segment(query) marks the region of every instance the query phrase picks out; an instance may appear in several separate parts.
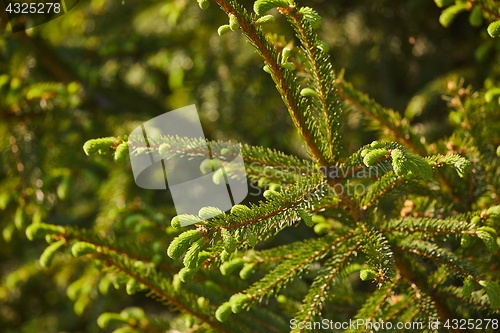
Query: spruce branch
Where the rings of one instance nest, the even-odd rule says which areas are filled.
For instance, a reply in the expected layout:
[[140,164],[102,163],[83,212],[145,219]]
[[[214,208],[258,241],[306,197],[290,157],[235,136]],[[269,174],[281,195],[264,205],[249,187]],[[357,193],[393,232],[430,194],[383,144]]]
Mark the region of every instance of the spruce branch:
[[436,304],[435,299],[429,296],[423,291],[414,283],[410,283],[411,290],[407,293],[410,295],[414,295],[413,299],[417,303],[418,307],[418,318],[416,313],[415,317],[421,321],[426,323],[435,322],[440,319],[440,315],[437,306],[440,306],[440,303]]
[[401,249],[406,252],[416,255],[423,258],[432,260],[438,265],[444,265],[452,272],[464,278],[472,278],[478,283],[482,280],[475,269],[471,267],[465,262],[449,251],[444,250],[435,244],[429,242],[413,240],[411,244],[401,244]]
[[275,47],[268,42],[261,29],[248,14],[245,8],[233,0],[214,0],[222,9],[226,14],[235,16],[244,35],[255,48],[264,61],[267,68],[270,73],[296,127],[307,146],[314,160],[320,165],[328,165],[320,150],[322,140],[319,139],[320,132],[316,132],[315,123],[313,119],[306,117],[307,109],[307,99],[300,95],[295,78],[289,69],[283,68],[280,61],[280,57],[277,53]]
[[363,198],[362,203],[362,210],[367,210],[382,197],[397,187],[403,184],[408,181],[406,177],[397,176],[392,171],[385,174],[375,183],[371,186],[367,193]]
[[[265,267],[269,265],[273,265],[293,258],[295,250],[300,247],[305,247],[308,241],[302,241],[300,242],[296,242],[280,246],[270,249],[263,250],[256,252],[250,252],[242,256],[244,262],[254,267],[261,266]],[[359,230],[352,230],[349,228],[342,228],[334,231],[325,236],[333,242],[334,240],[340,244],[354,237]]]
[[358,91],[348,82],[343,78],[337,78],[337,96],[347,104],[352,106],[374,121],[380,126],[386,129],[390,134],[392,138],[402,145],[410,148],[415,154],[425,154],[427,153],[426,149],[420,140],[420,136],[414,133],[413,129],[409,125],[407,121],[404,121],[398,113],[392,110],[386,109],[376,102],[372,100],[369,96]]
[[363,320],[372,321],[378,317],[378,315],[385,304],[387,304],[387,300],[395,291],[397,287],[400,282],[401,277],[397,274],[394,279],[372,293],[364,303],[362,307],[359,309],[354,318]]
[[375,279],[377,282],[379,287],[383,286],[389,280],[395,276],[395,264],[392,250],[387,239],[380,232],[373,229],[371,231],[366,225],[359,223],[359,227],[362,231],[364,235],[362,249],[366,256],[369,264],[373,269],[375,273]]
[[159,262],[155,258],[156,252],[150,247],[146,247],[142,246],[131,239],[119,239],[111,237],[102,237],[91,231],[74,227],[62,227],[40,223],[38,224],[32,224],[27,230],[27,234],[34,238],[47,234],[52,236],[55,240],[64,240],[67,244],[76,242],[91,245],[94,249],[93,251],[85,252],[78,251],[78,255],[88,254],[93,255],[97,253],[112,253],[153,265],[173,275],[180,270],[173,265],[173,261],[166,256],[162,256]]
[[324,304],[327,300],[330,291],[334,286],[334,285],[347,276],[354,270],[359,269],[358,265],[351,265],[353,258],[357,255],[356,251],[360,246],[363,241],[359,240],[356,243],[345,251],[334,255],[330,258],[326,262],[311,285],[307,294],[302,303],[300,311],[295,317],[302,324],[296,325],[299,327],[292,332],[304,332],[300,327],[306,328],[306,323],[311,322],[314,317],[320,315]]
[[465,214],[453,215],[444,219],[429,217],[416,217],[408,216],[401,218],[392,219],[386,222],[380,230],[382,233],[401,233],[405,235],[413,234],[415,238],[422,237],[432,237],[440,235],[462,235],[466,234],[471,235],[475,235],[478,227],[475,221],[479,215],[475,215],[475,217],[470,213],[463,213]]
[[166,280],[166,279],[155,272],[155,270],[150,270],[148,275],[137,274],[134,268],[125,262],[119,257],[112,255],[108,256],[104,256],[101,258],[107,262],[118,271],[131,277],[151,291],[158,299],[173,305],[177,308],[195,317],[220,332],[230,332],[219,323],[215,322],[210,315],[210,311],[205,311],[209,313],[203,314],[200,308],[194,308],[188,305],[190,304],[196,304],[196,300],[189,301],[189,298],[194,296],[183,293],[177,293],[172,289],[171,282]]
[[[340,119],[341,115],[340,102],[337,98],[336,93],[336,85],[334,73],[328,53],[322,50],[320,41],[310,21],[304,13],[296,7],[291,6],[280,10],[287,18],[296,32],[297,36],[302,43],[304,52],[310,65],[312,80],[312,86],[320,103],[320,114],[323,119],[319,124],[326,123],[326,142],[323,142],[323,147],[327,147],[323,153],[328,161],[333,162],[337,161],[340,145],[341,121]],[[311,15],[318,15],[315,12]]]
[[[212,218],[205,224],[206,232],[206,237],[210,239],[219,239],[215,236],[219,233],[221,228],[238,231],[245,230],[250,230],[260,240],[264,240],[276,234],[276,233],[300,218],[297,212],[291,208],[302,208],[308,210],[318,204],[325,195],[329,193],[328,188],[324,182],[322,176],[318,174],[288,187],[282,192],[275,192],[272,198],[262,202],[258,205],[251,204],[249,209],[243,212],[235,213],[231,214],[226,218],[222,216]],[[246,240],[247,245],[251,246]]]
[[[470,308],[476,311],[481,312],[487,311],[489,313],[498,315],[500,313],[500,309],[492,309],[489,303],[483,293],[479,292],[475,292],[470,295],[470,297],[465,297],[463,294],[463,287],[447,286],[440,289],[438,296],[443,298],[447,298],[459,301],[462,304],[467,304],[467,307],[462,307],[468,309]],[[465,311],[461,312],[465,315]],[[461,306],[458,310],[461,310]]]
[[494,1],[490,0],[474,0],[474,4],[479,6],[483,12],[485,12],[488,17],[489,20],[492,21],[496,20],[500,20],[500,12],[498,9],[498,5],[499,4]]
[[348,239],[347,235],[338,239],[331,236],[326,236],[322,238],[312,240],[302,243],[303,246],[295,247],[294,255],[281,263],[272,271],[263,278],[244,291],[247,296],[247,305],[253,304],[259,301],[264,297],[273,295],[290,282],[295,277],[301,274],[310,264],[323,258],[333,249],[344,248],[349,243],[356,241],[356,234],[352,233]]
[[[176,156],[207,156],[207,147],[209,147],[212,158],[219,159],[223,161],[235,158],[240,151],[245,163],[250,165],[255,164],[261,166],[266,166],[280,169],[284,171],[292,170],[298,174],[306,174],[315,169],[310,166],[310,162],[298,158],[272,149],[242,144],[238,144],[238,149],[224,141],[216,141],[174,136],[168,136],[148,137],[148,142],[146,142],[143,136],[133,136],[128,138],[129,146],[130,151],[134,154],[147,154],[158,153],[169,158]],[[88,140],[85,146],[94,146],[101,145],[115,149],[119,146],[119,143],[112,146],[116,141],[110,140],[110,144],[105,146],[107,138]]]

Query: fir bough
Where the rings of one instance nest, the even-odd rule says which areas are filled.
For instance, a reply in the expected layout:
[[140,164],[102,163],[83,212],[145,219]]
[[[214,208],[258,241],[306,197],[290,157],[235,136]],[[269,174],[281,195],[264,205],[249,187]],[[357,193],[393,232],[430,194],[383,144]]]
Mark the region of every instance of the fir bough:
[[[191,330],[226,332],[285,331],[303,332],[316,330],[314,323],[326,319],[337,322],[359,319],[366,321],[421,322],[427,329],[430,322],[446,323],[455,318],[492,318],[497,324],[500,317],[500,289],[497,268],[499,215],[498,194],[498,134],[490,127],[478,131],[475,123],[483,112],[495,116],[490,105],[493,93],[474,94],[468,90],[451,91],[449,109],[458,125],[448,138],[432,145],[420,139],[415,127],[397,112],[381,106],[341,77],[335,77],[329,54],[317,33],[322,24],[318,13],[293,1],[277,0],[257,0],[252,15],[235,0],[214,0],[228,16],[229,24],[218,28],[219,35],[240,30],[261,57],[309,153],[309,159],[304,160],[272,150],[245,145],[240,146],[249,180],[266,191],[258,202],[238,205],[228,212],[208,214],[212,208],[203,208],[197,216],[181,215],[173,217],[169,226],[152,212],[145,212],[140,224],[134,219],[124,219],[122,223],[135,228],[132,234],[101,234],[80,228],[33,224],[25,231],[30,239],[46,235],[51,243],[40,259],[43,266],[48,266],[57,251],[69,246],[78,260],[93,260],[102,268],[94,278],[111,283],[130,294],[142,291],[192,320]],[[124,162],[127,150],[134,155],[170,152],[169,157],[203,155],[199,140],[159,135],[146,143],[132,137],[127,141],[110,137],[88,140],[83,147],[86,154],[115,152],[115,161]],[[118,326],[147,331],[170,329],[169,323],[129,307],[120,313],[102,313],[97,323],[102,328]],[[342,131],[346,115],[351,112],[359,114],[381,133],[382,140],[369,143],[354,152],[342,147]],[[262,30],[261,24],[272,20],[263,15],[273,8],[283,15],[295,31],[299,48],[279,49]],[[288,228],[302,223],[316,232],[317,236],[264,250],[265,242]],[[444,10],[439,21],[447,27],[459,13],[470,9],[471,2],[457,2]],[[221,142],[207,141],[215,158],[224,163],[232,153]],[[140,244],[138,237],[147,230],[167,251]],[[488,9],[490,1],[477,1],[487,19],[497,14]],[[85,287],[75,284],[67,293],[77,300],[79,293],[70,290]],[[208,8],[208,1],[197,1],[202,9]],[[452,4],[441,0],[437,5],[444,7]],[[496,35],[494,22],[489,34]],[[284,298],[290,301],[284,306],[279,300]],[[182,228],[197,221],[189,230]],[[447,148],[445,141],[454,143]]]

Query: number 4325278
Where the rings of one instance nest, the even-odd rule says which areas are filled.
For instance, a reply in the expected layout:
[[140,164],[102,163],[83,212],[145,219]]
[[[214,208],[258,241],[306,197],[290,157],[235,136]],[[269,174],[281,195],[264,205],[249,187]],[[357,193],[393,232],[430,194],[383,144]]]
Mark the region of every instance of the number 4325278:
[[16,2],[14,3],[8,3],[6,10],[7,13],[20,14],[31,14],[60,13],[61,11],[61,3],[22,3]]

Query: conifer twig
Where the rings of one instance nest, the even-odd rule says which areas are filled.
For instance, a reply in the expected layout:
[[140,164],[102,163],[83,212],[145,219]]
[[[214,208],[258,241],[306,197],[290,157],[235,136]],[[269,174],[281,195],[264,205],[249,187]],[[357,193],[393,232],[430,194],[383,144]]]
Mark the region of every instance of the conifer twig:
[[215,329],[219,332],[229,332],[210,318],[204,316],[198,312],[185,305],[179,301],[174,297],[172,297],[166,293],[157,286],[149,281],[145,278],[139,275],[117,263],[109,258],[102,256],[103,261],[104,260],[119,271],[129,276],[145,286],[155,294],[162,299],[170,303],[197,318],[210,326]]
[[[401,124],[393,124],[380,116],[385,113],[385,112],[381,106],[374,101],[370,101],[372,107],[379,109],[377,112],[372,112],[368,104],[369,100],[368,96],[356,91],[355,90],[350,83],[346,82],[343,78],[337,78],[336,82],[338,87],[337,94],[345,103],[351,105],[364,114],[378,122],[382,126],[388,130],[397,141],[403,145],[408,147],[415,153],[424,155],[427,153],[422,144],[416,144],[417,136],[411,132],[405,134],[402,130]],[[390,110],[391,113],[395,115],[394,111]]]
[[304,49],[311,64],[314,82],[317,86],[318,93],[318,97],[321,103],[321,114],[323,118],[322,122],[326,123],[327,142],[323,143],[329,148],[325,157],[331,161],[335,161],[338,154],[338,149],[340,138],[340,115],[339,104],[336,95],[335,80],[330,60],[328,54],[319,50],[316,35],[312,31],[310,25],[307,26],[302,14],[298,11],[296,7],[289,7],[281,10],[291,22],[304,45]]
[[306,144],[314,160],[321,165],[327,165],[327,160],[323,157],[319,147],[321,146],[307,124],[306,120],[302,111],[305,107],[304,100],[297,92],[297,87],[295,82],[290,75],[287,75],[286,69],[282,68],[277,59],[276,50],[269,43],[266,39],[261,30],[257,28],[255,24],[249,20],[245,9],[233,1],[229,0],[214,0],[222,9],[226,14],[235,16],[241,29],[246,37],[255,48],[264,60],[270,71],[280,94],[299,133]]

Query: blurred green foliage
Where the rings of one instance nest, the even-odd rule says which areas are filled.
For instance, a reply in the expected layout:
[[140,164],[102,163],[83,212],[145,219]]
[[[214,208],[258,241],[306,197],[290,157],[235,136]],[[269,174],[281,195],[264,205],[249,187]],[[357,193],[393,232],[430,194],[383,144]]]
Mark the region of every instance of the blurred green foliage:
[[[98,268],[83,260],[69,260],[65,255],[57,255],[52,266],[45,270],[37,261],[47,243],[43,241],[29,242],[23,229],[33,221],[92,228],[103,233],[112,232],[124,237],[137,235],[146,241],[159,229],[164,229],[174,212],[167,193],[149,192],[135,187],[129,166],[118,167],[101,156],[88,159],[81,148],[87,139],[128,133],[143,121],[188,104],[197,104],[207,138],[245,142],[305,156],[305,152],[271,79],[261,69],[263,64],[241,34],[228,34],[219,38],[216,27],[227,22],[227,16],[219,10],[200,11],[196,1],[180,0],[92,0],[82,1],[71,11],[58,19],[24,32],[11,33],[4,14],[0,18],[0,211],[0,324],[4,332],[98,332],[97,317],[104,311],[120,311],[126,306],[139,305],[153,312],[173,316],[160,305],[142,295],[128,296],[110,286],[111,281],[90,284],[84,276],[95,276]],[[472,28],[466,14],[459,15],[447,30],[439,24],[440,8],[431,0],[392,1],[380,0],[357,2],[349,1],[303,0],[300,4],[314,7],[323,17],[321,37],[329,45],[335,71],[345,70],[345,77],[359,89],[368,93],[383,105],[399,110],[419,125],[420,133],[431,143],[451,132],[446,102],[442,98],[450,83],[464,77],[463,86],[470,84],[475,89],[500,87],[499,41],[488,36],[485,24]],[[346,120],[344,142],[349,152],[374,139],[374,132],[355,115]],[[287,46],[292,33],[280,16],[268,29],[279,47]],[[280,237],[301,238],[302,228]],[[241,1],[249,9],[254,1]],[[156,245],[164,250],[167,244]]]

